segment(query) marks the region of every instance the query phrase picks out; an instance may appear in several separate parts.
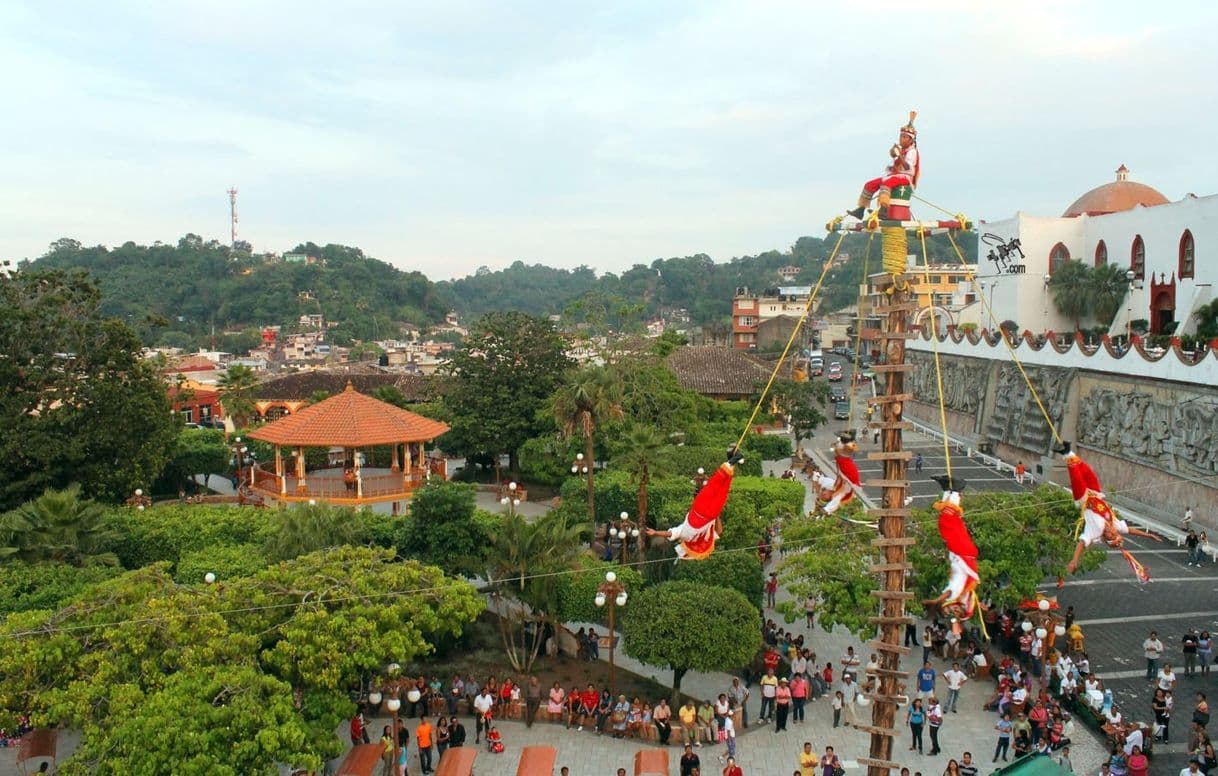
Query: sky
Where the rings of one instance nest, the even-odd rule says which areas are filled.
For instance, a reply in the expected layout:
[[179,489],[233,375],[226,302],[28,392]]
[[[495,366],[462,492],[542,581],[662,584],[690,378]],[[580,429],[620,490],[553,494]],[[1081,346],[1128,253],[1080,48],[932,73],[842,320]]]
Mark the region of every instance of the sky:
[[7,2],[0,4],[0,72],[4,73],[0,202],[0,259],[35,258],[61,236],[93,244],[173,242],[188,232],[228,242],[228,188],[238,188],[239,234],[259,251],[287,251],[300,242],[348,244],[400,267],[443,279],[521,261],[615,272],[658,258],[706,253],[718,261],[791,246],[800,235],[821,235],[826,219],[852,206],[862,182],[880,172],[909,110],[917,110],[923,198],[976,219],[999,219],[1018,211],[1055,216],[1082,192],[1113,179],[1120,163],[1171,199],[1217,192],[1218,49],[1213,42],[1218,3],[931,1],[908,3],[551,0],[410,2],[236,0]]

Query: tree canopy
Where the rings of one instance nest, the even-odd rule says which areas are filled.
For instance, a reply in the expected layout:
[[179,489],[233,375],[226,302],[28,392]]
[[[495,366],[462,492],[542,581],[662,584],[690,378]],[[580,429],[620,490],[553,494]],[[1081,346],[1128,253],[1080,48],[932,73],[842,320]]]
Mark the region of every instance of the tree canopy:
[[177,423],[171,416],[166,387],[151,362],[142,358],[140,342],[131,328],[101,311],[101,294],[82,274],[31,272],[0,272],[0,407],[0,459],[6,463],[0,473],[0,509],[8,508],[40,494],[47,487],[62,488],[77,482],[87,495],[115,502],[129,496],[136,488],[147,487],[160,475],[177,437]]

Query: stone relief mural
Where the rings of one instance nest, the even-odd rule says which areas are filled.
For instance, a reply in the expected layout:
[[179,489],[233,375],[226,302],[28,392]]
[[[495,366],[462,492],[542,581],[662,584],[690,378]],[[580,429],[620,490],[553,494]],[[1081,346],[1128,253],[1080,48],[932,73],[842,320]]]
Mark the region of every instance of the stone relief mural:
[[[1053,435],[1015,363],[1005,362],[999,366],[994,404],[984,432],[989,439],[1029,450],[1048,454]],[[1076,370],[1054,367],[1024,366],[1025,370],[1054,424],[1060,428],[1064,418],[1069,389]]]
[[[943,376],[944,402],[949,409],[977,417],[985,400],[990,368],[989,361],[941,357],[941,368]],[[933,355],[914,351],[906,351],[907,361],[917,367],[909,374],[907,390],[918,400],[938,406],[938,390]]]
[[1079,402],[1078,433],[1080,441],[1110,454],[1184,475],[1207,476],[1218,474],[1218,397],[1195,396],[1181,401],[1158,400],[1147,394],[1095,387]]

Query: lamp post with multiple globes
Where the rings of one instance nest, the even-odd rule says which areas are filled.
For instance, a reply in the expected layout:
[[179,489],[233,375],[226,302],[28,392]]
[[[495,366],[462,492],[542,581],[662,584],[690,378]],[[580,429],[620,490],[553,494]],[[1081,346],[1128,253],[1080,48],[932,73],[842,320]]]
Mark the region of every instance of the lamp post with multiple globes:
[[572,475],[583,475],[585,480],[587,509],[588,520],[590,524],[595,522],[594,497],[594,462],[587,459],[583,453],[578,453],[570,468]]
[[514,481],[510,481],[507,487],[507,494],[500,499],[501,504],[508,507],[509,515],[514,518],[516,513],[516,508],[520,503],[520,499],[518,496],[518,484]]
[[600,607],[608,605],[609,673],[610,695],[616,698],[615,673],[615,647],[616,643],[615,620],[615,609],[619,606],[623,606],[627,603],[628,595],[624,585],[618,581],[616,573],[608,570],[605,575],[605,581],[598,585],[594,600],[595,606]]
[[703,467],[698,467],[695,477],[691,481],[695,488],[695,493],[701,490],[705,485],[709,478],[707,476]]
[[620,540],[621,548],[619,560],[621,564],[625,564],[628,540],[640,541],[640,531],[636,523],[630,520],[628,512],[622,511],[616,524],[611,524],[608,530],[609,541]]
[[[398,714],[402,704],[402,686],[408,682],[399,676],[401,666],[396,663],[392,663],[386,668],[396,677],[385,682],[383,686],[371,690],[368,695],[368,703],[374,707],[378,706],[384,701],[385,709],[389,711],[391,716],[392,767],[396,770],[400,755],[400,746],[398,726],[399,719]],[[422,696],[418,689],[411,685],[405,694],[407,700],[414,708]]]

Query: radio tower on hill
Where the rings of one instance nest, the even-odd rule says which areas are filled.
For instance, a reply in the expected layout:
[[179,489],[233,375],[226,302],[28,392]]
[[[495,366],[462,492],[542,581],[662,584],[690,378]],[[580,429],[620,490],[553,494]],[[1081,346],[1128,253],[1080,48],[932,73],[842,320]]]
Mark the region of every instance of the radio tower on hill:
[[227,190],[230,202],[231,228],[231,246],[234,250],[237,245],[237,230],[238,218],[236,205],[238,189],[234,187]]

